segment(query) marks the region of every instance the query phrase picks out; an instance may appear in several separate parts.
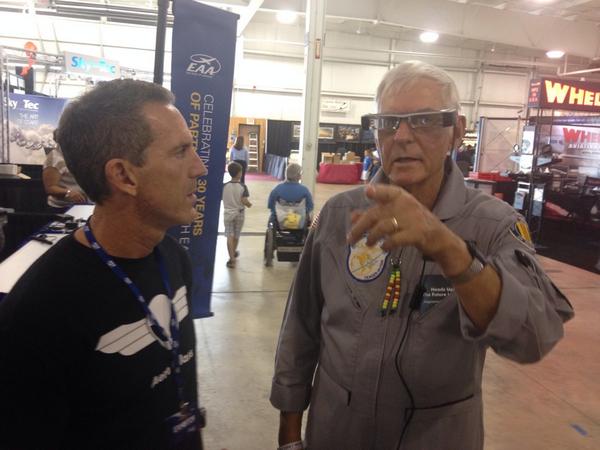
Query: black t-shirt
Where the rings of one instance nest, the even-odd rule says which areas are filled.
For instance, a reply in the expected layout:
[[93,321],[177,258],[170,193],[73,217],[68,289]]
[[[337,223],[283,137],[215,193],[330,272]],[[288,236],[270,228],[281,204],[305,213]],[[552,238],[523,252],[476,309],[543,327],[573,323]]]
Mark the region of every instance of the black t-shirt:
[[[162,346],[151,332],[141,307],[127,286],[100,259],[93,250],[84,246],[70,236],[58,243],[33,264],[0,304],[0,448],[155,449],[169,449],[166,418],[178,411],[178,399],[174,377],[171,373],[171,352]],[[191,265],[183,249],[169,236],[158,245],[168,271],[180,326],[180,356],[186,400],[195,403],[197,399],[195,356],[195,339],[189,299],[191,292]],[[152,254],[140,259],[114,259],[140,289],[163,328],[168,328],[170,310],[156,258]],[[196,448],[199,440],[195,437],[177,448]]]

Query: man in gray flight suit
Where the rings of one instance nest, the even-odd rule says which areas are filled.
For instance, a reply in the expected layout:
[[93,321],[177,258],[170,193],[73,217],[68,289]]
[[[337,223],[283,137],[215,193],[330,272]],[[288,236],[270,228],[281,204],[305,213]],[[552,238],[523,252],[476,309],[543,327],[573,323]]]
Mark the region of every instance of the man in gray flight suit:
[[[462,142],[466,119],[459,115],[459,99],[455,84],[443,70],[415,60],[401,64],[386,74],[377,90],[378,113],[363,118],[376,130],[376,143],[382,158],[382,168],[369,186],[338,194],[327,202],[309,235],[289,297],[280,334],[270,401],[280,414],[279,444],[283,449],[338,450],[448,449],[474,450],[483,448],[482,371],[487,348],[521,364],[539,361],[563,337],[563,323],[574,315],[570,304],[538,265],[525,221],[507,203],[465,186],[461,171],[447,155]],[[310,403],[304,444],[301,440],[302,413]]]

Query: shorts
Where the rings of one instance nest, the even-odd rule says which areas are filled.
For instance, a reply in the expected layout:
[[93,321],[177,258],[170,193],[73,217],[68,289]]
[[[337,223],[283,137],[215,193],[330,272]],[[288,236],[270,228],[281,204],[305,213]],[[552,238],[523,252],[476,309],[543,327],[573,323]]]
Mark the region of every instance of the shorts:
[[363,170],[361,174],[360,180],[361,179],[363,181],[367,181],[369,179],[370,171],[371,170]]
[[225,231],[224,233],[226,237],[230,237],[239,238],[241,234],[241,230],[243,226],[244,222],[244,218],[245,216],[243,212],[236,215],[232,218],[225,218],[224,221]]

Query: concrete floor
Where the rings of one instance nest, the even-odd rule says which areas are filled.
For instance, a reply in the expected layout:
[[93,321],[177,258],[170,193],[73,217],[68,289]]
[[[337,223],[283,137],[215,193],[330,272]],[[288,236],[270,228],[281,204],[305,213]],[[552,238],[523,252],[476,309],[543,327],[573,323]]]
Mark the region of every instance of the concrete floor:
[[[247,211],[243,235],[240,241],[240,256],[236,269],[226,269],[227,254],[224,236],[218,239],[212,302],[215,317],[196,321],[198,365],[200,396],[208,412],[208,426],[204,432],[206,449],[251,450],[275,449],[277,444],[278,414],[268,401],[276,343],[288,290],[295,271],[294,265],[275,261],[273,267],[265,268],[261,262],[267,216],[266,199],[276,181],[251,179],[247,181],[254,207]],[[486,450],[549,450],[600,449],[600,334],[597,330],[600,322],[600,276],[550,259],[540,258],[557,286],[568,296],[575,308],[576,317],[566,325],[565,337],[543,361],[534,365],[522,366],[501,358],[489,351],[484,374],[484,402],[485,408]],[[317,184],[315,199],[317,210],[331,194],[354,187]]]

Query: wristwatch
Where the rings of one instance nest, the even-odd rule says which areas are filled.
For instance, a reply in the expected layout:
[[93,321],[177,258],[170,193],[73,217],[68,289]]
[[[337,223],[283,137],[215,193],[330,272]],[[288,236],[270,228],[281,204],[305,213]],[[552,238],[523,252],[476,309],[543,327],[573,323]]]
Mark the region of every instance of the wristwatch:
[[297,441],[280,446],[277,450],[301,450],[305,449],[303,440],[299,440],[301,441]]
[[481,272],[482,272],[484,268],[487,263],[485,256],[483,256],[475,246],[473,242],[469,241],[465,241],[468,250],[473,259],[469,266],[461,273],[457,275],[453,276],[446,276],[446,278],[454,284],[460,284],[465,283],[471,280]]

